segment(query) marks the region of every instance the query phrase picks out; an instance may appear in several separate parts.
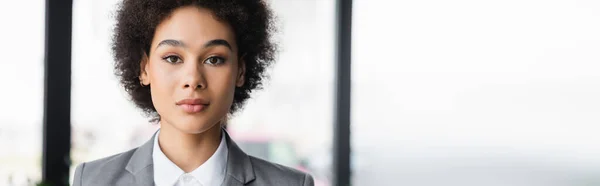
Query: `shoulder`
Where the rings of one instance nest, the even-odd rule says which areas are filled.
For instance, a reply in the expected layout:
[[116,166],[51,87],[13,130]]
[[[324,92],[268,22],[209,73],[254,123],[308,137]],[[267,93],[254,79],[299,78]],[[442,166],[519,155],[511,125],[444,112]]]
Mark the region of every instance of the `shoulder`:
[[291,183],[295,183],[292,185],[306,186],[310,186],[314,185],[314,181],[311,175],[289,167],[275,163],[270,162],[259,158],[254,157],[249,155],[250,161],[254,170],[257,181],[267,183],[271,183],[268,185],[288,185]]
[[[133,154],[137,149],[138,148],[134,148],[134,149],[121,153],[110,156],[96,160],[88,162],[82,164],[82,166],[86,166],[84,168],[84,173],[101,172],[109,171],[114,170],[123,170],[127,164]],[[86,171],[90,171],[91,172],[86,172]]]
[[125,166],[127,165],[133,154],[138,148],[134,148],[134,149],[121,153],[110,156],[96,160],[79,164],[76,169],[74,177],[74,185],[80,184],[83,185],[94,185],[100,183],[104,183],[104,181],[109,181],[120,177],[124,174],[126,174]]

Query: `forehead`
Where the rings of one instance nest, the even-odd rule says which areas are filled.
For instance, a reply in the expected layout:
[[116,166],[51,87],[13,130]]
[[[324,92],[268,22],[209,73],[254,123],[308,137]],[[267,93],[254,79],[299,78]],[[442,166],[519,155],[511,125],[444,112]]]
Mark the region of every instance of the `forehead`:
[[200,49],[207,42],[217,39],[222,39],[227,41],[231,44],[233,49],[236,50],[235,36],[231,27],[228,23],[218,20],[210,10],[191,6],[176,8],[170,16],[165,19],[157,26],[152,43],[152,48],[155,48],[160,41],[167,39],[179,40],[184,42],[190,49]]

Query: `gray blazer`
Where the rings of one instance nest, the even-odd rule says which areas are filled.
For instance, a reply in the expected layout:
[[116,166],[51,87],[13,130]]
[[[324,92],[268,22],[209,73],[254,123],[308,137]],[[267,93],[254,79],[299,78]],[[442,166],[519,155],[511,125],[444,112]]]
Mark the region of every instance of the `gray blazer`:
[[[78,165],[74,174],[74,186],[149,186],[154,185],[152,152],[153,150],[153,141],[154,137],[141,146],[123,153],[117,154],[112,156]],[[245,154],[232,140],[225,131],[228,148],[228,155],[225,179],[222,185],[225,186],[314,186],[314,180],[310,175],[291,168],[276,164]]]

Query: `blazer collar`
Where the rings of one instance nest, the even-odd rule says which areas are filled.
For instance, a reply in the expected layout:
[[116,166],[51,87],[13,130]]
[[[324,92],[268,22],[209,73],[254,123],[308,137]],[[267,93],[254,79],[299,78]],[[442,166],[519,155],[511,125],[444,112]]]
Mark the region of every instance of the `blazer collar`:
[[127,164],[125,169],[134,176],[135,180],[134,178],[133,182],[136,183],[131,185],[154,185],[152,159],[153,145],[155,133],[152,138],[136,149],[130,158]]
[[[226,170],[226,176],[223,185],[243,185],[255,180],[255,175],[249,156],[240,149],[237,145],[230,137],[226,130],[222,128],[227,143],[228,151]],[[154,137],[154,134],[153,137],[142,145],[134,152],[126,166],[127,171],[134,175],[136,183],[153,183],[153,162],[152,157]]]
[[246,184],[254,180],[255,178],[254,170],[251,163],[250,158],[246,153],[244,153],[230,137],[226,130],[223,131],[226,136],[227,143],[228,149],[228,155],[227,164],[226,177],[223,185],[237,185]]

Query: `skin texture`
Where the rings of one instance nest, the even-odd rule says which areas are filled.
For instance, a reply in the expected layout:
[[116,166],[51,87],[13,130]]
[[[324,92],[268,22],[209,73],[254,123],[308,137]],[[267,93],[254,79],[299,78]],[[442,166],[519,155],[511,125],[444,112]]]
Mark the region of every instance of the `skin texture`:
[[[158,138],[161,149],[169,159],[186,172],[190,172],[205,162],[216,150],[220,141],[220,122],[225,120],[233,101],[235,88],[243,86],[245,69],[243,61],[239,61],[238,51],[233,30],[228,23],[217,20],[210,10],[191,6],[176,8],[171,14],[159,24],[153,37],[149,55],[146,55],[140,63],[141,71],[140,80],[143,85],[150,87],[152,101],[160,118],[161,131]],[[178,102],[185,99],[201,99],[208,103],[200,112],[186,112]]]

